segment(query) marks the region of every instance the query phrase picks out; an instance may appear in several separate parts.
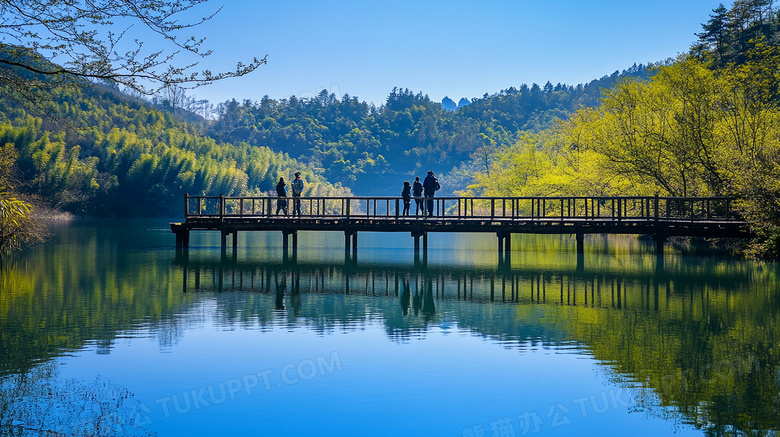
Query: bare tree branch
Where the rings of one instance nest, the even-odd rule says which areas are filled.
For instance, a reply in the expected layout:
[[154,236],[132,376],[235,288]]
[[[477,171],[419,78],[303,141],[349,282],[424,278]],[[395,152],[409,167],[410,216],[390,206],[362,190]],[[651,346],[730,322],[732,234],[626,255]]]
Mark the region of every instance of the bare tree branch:
[[[109,81],[146,95],[152,95],[171,86],[192,88],[220,80],[246,75],[266,63],[267,55],[261,58],[255,57],[248,63],[238,62],[234,70],[215,73],[209,70],[197,71],[198,61],[180,61],[184,57],[206,58],[213,52],[203,47],[205,39],[182,33],[215,18],[221,8],[200,18],[180,20],[182,16],[192,17],[196,8],[208,0],[0,0],[0,88],[17,100],[35,99],[36,90],[78,84],[80,80],[98,80]],[[150,31],[159,38],[155,41],[143,41],[138,35]]]

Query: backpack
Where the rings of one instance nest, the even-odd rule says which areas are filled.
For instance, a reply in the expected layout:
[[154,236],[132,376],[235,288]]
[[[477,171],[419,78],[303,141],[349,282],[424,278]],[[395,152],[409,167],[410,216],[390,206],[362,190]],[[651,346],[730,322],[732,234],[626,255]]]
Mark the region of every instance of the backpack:
[[299,179],[295,179],[292,183],[292,187],[293,195],[301,195],[303,190],[303,181]]

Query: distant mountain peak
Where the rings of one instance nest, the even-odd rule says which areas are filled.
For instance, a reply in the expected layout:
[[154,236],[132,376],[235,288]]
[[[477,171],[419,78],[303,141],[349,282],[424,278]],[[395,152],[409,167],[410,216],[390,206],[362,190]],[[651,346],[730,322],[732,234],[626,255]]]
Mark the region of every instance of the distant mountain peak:
[[442,100],[441,104],[442,108],[448,111],[455,111],[458,107],[458,105],[451,99],[447,96],[445,96]]

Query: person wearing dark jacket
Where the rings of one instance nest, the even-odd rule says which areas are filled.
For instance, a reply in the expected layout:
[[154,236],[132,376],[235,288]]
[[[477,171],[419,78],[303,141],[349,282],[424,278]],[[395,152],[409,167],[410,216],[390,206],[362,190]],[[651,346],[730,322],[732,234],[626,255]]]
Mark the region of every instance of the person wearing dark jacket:
[[437,179],[432,171],[428,171],[427,175],[423,182],[423,187],[425,195],[427,214],[428,218],[433,215],[434,195],[435,191],[440,190],[440,185]]
[[410,182],[405,180],[403,190],[401,194],[403,201],[404,206],[403,210],[402,215],[409,215],[411,199],[411,186]]
[[276,215],[279,215],[280,211],[284,212],[284,215],[287,215],[287,199],[286,184],[283,178],[284,177],[280,177],[279,181],[276,186],[276,190],[278,198],[277,205]]
[[424,215],[424,205],[422,197],[423,187],[417,175],[413,184],[412,193],[415,198],[416,206],[416,215],[420,214],[421,211]]

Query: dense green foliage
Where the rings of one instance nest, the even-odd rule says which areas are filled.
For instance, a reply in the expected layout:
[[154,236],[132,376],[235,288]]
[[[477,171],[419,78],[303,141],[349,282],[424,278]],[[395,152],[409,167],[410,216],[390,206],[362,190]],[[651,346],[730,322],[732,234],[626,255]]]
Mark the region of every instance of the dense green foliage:
[[697,57],[709,59],[716,68],[725,67],[731,64],[742,64],[748,60],[748,51],[752,44],[751,40],[764,38],[772,44],[777,44],[780,37],[780,10],[774,6],[774,0],[735,0],[729,9],[722,4],[713,10],[707,23],[702,24],[703,31],[697,35],[698,40],[692,48],[691,53]]
[[52,205],[67,211],[103,216],[120,215],[153,215],[178,214],[182,207],[183,193],[233,195],[246,194],[263,195],[271,191],[280,176],[291,178],[293,172],[301,170],[307,183],[306,195],[341,195],[345,191],[328,183],[321,176],[284,154],[242,143],[232,144],[218,142],[199,133],[201,126],[183,122],[169,112],[158,110],[142,100],[134,99],[107,87],[91,86],[86,88],[65,90],[53,96],[56,107],[53,120],[31,117],[8,101],[0,101],[0,146],[12,145],[17,155],[18,179],[22,181],[17,190],[38,196]]
[[[376,108],[347,95],[340,100],[324,92],[312,100],[293,97],[279,101],[266,98],[258,103],[229,101],[219,105],[217,121],[208,121],[190,112],[172,108],[170,104],[155,105],[119,92],[112,87],[93,85],[54,90],[47,108],[49,117],[41,118],[28,115],[14,100],[0,100],[0,144],[5,156],[15,156],[15,182],[8,191],[34,196],[49,205],[72,213],[104,216],[179,214],[182,194],[264,195],[272,190],[280,175],[291,180],[293,171],[301,170],[307,183],[305,195],[340,195],[352,188],[360,194],[396,194],[398,183],[430,168],[442,173],[460,166],[461,171],[450,171],[445,190],[460,188],[470,156],[513,141],[523,129],[537,130],[579,107],[596,105],[601,87],[615,82],[621,76],[645,75],[647,68],[637,65],[630,70],[604,77],[585,86],[523,86],[479,99],[453,113],[445,110],[426,96],[405,90],[393,90],[384,106]],[[326,181],[339,182],[335,187]]]
[[275,100],[267,97],[258,102],[230,100],[217,107],[218,120],[209,127],[208,134],[220,141],[248,143],[287,153],[317,169],[329,180],[338,181],[361,195],[377,194],[394,195],[400,191],[403,180],[412,179],[430,169],[444,174],[441,178],[445,192],[459,188],[457,169],[481,148],[513,143],[521,131],[535,131],[547,127],[557,118],[565,118],[578,108],[597,106],[603,88],[609,87],[624,77],[647,77],[648,70],[644,65],[635,66],[621,73],[617,72],[585,85],[571,86],[551,84],[513,87],[491,96],[486,95],[455,111],[448,111],[425,95],[405,89],[393,89],[384,105],[377,108],[348,95],[341,98],[324,90],[316,97]]
[[[471,194],[502,195],[619,195],[732,196],[740,198],[740,209],[759,237],[753,249],[758,253],[775,257],[780,252],[780,202],[780,107],[780,49],[776,39],[757,38],[749,41],[734,62],[721,66],[715,51],[703,53],[701,44],[671,65],[660,67],[651,80],[625,80],[607,92],[600,107],[583,109],[550,129],[537,133],[527,133],[514,144],[482,159],[486,163],[470,187]],[[773,12],[761,21],[745,24],[728,32],[728,41],[740,40],[742,34],[758,28],[774,28],[777,14]],[[747,2],[736,2],[730,16]]]

